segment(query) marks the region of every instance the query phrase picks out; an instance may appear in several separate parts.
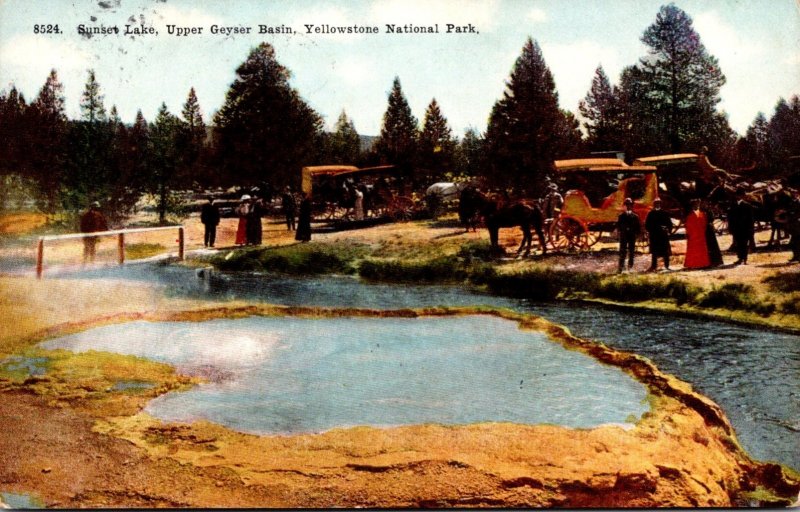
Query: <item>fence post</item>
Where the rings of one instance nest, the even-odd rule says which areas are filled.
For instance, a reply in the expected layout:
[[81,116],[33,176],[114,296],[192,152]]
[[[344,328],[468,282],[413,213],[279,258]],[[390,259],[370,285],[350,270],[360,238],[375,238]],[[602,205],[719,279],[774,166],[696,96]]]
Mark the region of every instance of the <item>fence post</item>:
[[43,260],[44,242],[44,238],[39,238],[38,242],[37,251],[37,257],[36,270],[37,278],[41,279],[43,272]]
[[118,257],[119,265],[123,265],[125,260],[125,240],[124,233],[120,233],[118,236]]
[[179,240],[178,238],[179,246],[179,251],[178,256],[179,260],[183,261],[184,259],[184,228],[185,227],[181,226],[177,229],[179,229]]

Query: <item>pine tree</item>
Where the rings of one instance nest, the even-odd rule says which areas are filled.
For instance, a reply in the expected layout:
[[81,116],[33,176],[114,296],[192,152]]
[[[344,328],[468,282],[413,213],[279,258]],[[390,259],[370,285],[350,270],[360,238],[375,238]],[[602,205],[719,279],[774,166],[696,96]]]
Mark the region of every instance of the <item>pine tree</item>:
[[272,180],[273,184],[299,184],[300,169],[315,162],[319,151],[322,120],[289,84],[290,72],[276,60],[273,47],[266,43],[262,43],[252,50],[247,59],[236,71],[237,77],[228,90],[225,103],[215,117],[215,142],[218,159],[228,181],[240,184],[258,184]]
[[341,164],[354,165],[361,160],[360,137],[352,120],[351,121],[343,110],[337,120],[334,131],[328,138],[328,154],[326,160],[333,164]]
[[413,172],[413,168],[418,136],[418,121],[412,114],[410,107],[402,91],[399,77],[395,77],[388,101],[388,106],[383,118],[383,125],[378,139],[375,143],[374,150],[382,163],[396,165],[401,172],[409,175]]
[[156,207],[160,223],[165,223],[167,214],[171,209],[171,193],[173,189],[179,182],[179,170],[181,166],[181,159],[180,150],[177,143],[181,128],[179,119],[168,111],[166,104],[162,103],[151,131],[150,138],[151,155],[150,162],[150,177],[149,190],[155,196],[157,203]]
[[587,143],[591,151],[607,151],[624,150],[624,124],[618,91],[611,84],[601,65],[597,67],[590,90],[579,105],[579,110],[583,118],[587,134]]
[[768,144],[770,159],[769,165],[771,177],[778,177],[787,173],[789,157],[800,155],[800,117],[800,96],[795,95],[787,102],[784,98],[780,98],[776,106],[775,111],[769,122],[768,135]]
[[[720,100],[719,91],[726,80],[719,66],[717,59],[708,53],[693,27],[692,18],[673,4],[661,7],[654,23],[644,31],[641,41],[648,47],[648,55],[639,61],[638,67],[641,71],[641,81],[630,84],[642,88],[640,101],[648,102],[653,113],[645,118],[637,118],[637,123],[646,123],[656,128],[660,139],[665,139],[668,145],[660,150],[676,153],[704,145],[714,146],[714,140],[710,143],[704,132],[719,128],[720,119],[715,119],[716,107]],[[654,140],[660,147],[662,142]]]
[[459,176],[463,178],[470,178],[478,176],[482,174],[485,163],[484,140],[474,128],[468,128],[465,132],[464,136],[458,144],[456,151],[456,171]]
[[456,144],[446,118],[442,114],[435,97],[426,109],[422,130],[419,137],[418,160],[418,166],[426,183],[431,183],[443,179],[445,174],[454,172],[454,155]]
[[82,96],[80,106],[82,114],[82,119],[90,123],[106,120],[106,113],[104,105],[104,95],[100,94],[100,86],[96,80],[95,71],[91,68],[88,72],[89,76]]
[[552,74],[546,64],[538,44],[529,38],[523,48],[520,57],[516,60],[502,98],[496,102],[491,112],[486,137],[486,144],[489,167],[489,181],[499,185],[511,184],[519,189],[524,187],[541,192],[544,177],[552,165],[552,161],[558,156],[574,152],[569,146],[572,137],[572,127],[558,107],[558,96]]
[[767,170],[769,159],[769,150],[768,146],[769,138],[769,124],[763,112],[758,112],[752,123],[748,128],[744,137],[740,138],[737,142],[737,160],[740,166],[750,170],[750,175],[761,175]]
[[37,200],[39,209],[47,213],[53,213],[57,206],[58,194],[63,174],[66,150],[67,118],[65,112],[63,87],[58,78],[57,72],[54,68],[48,76],[29,112],[29,129],[28,140],[30,147],[27,155],[31,174],[37,183],[38,195]]
[[178,141],[179,150],[181,154],[182,166],[181,174],[194,179],[205,179],[201,158],[204,154],[205,144],[207,136],[206,127],[195,91],[192,86],[182,110],[182,119]]

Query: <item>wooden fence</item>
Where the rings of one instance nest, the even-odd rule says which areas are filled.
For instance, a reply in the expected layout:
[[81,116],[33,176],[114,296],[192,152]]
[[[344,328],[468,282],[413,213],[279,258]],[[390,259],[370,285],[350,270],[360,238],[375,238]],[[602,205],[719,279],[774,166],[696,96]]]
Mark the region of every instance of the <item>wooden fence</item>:
[[169,226],[149,228],[137,228],[103,231],[99,232],[44,236],[39,238],[37,244],[36,273],[38,278],[42,277],[44,269],[44,252],[45,242],[72,239],[82,239],[90,237],[117,236],[118,262],[121,266],[125,261],[125,235],[128,234],[178,229],[178,256],[179,260],[184,260],[184,248],[185,244],[184,233],[184,227],[180,225]]

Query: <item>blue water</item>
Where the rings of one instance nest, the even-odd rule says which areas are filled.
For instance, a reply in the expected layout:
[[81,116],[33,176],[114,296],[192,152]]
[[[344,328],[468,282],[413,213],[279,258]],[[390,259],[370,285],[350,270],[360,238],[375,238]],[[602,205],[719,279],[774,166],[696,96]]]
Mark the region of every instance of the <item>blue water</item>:
[[187,370],[212,368],[228,377],[184,392],[167,394],[151,402],[145,411],[161,419],[179,421],[205,419],[243,431],[259,433],[293,433],[325,431],[337,427],[361,425],[388,426],[425,423],[462,424],[481,422],[547,423],[579,428],[638,420],[648,409],[645,386],[614,367],[606,366],[586,355],[564,349],[541,333],[520,330],[516,322],[485,315],[406,319],[392,318],[326,318],[258,317],[214,320],[206,322],[138,322],[102,327],[45,342],[44,348],[64,348],[75,351],[100,350],[136,355],[179,365]]
[[35,496],[27,494],[0,492],[0,501],[4,503],[12,509],[44,509],[45,506],[41,499]]
[[778,461],[800,470],[800,336],[764,329],[658,313],[654,314],[592,305],[559,302],[539,303],[493,296],[457,286],[371,285],[349,277],[293,278],[241,273],[216,274],[209,280],[196,279],[193,270],[174,266],[138,265],[79,274],[75,277],[109,277],[162,283],[169,294],[219,300],[244,299],[291,305],[348,306],[382,308],[420,307],[440,305],[488,305],[536,314],[566,326],[577,336],[598,340],[610,346],[644,355],[652,360],[662,369],[692,384],[694,388],[717,402],[726,412],[743,446],[757,459]]

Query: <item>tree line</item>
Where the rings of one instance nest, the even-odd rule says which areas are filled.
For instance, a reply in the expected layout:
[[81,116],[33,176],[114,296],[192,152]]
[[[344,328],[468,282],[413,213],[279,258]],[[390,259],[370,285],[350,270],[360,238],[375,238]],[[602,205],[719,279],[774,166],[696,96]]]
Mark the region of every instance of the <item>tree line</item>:
[[693,27],[691,17],[673,4],[663,6],[641,37],[648,53],[622,71],[616,86],[599,65],[579,109],[582,121],[573,113],[560,108],[555,83],[537,42],[529,37],[512,69],[501,97],[495,102],[483,133],[471,127],[460,138],[454,135],[435,97],[430,101],[421,124],[411,111],[398,77],[394,79],[380,133],[367,151],[353,122],[343,110],[331,132],[324,132],[322,119],[288,83],[292,73],[278,61],[273,47],[265,42],[255,47],[237,69],[223,105],[206,127],[194,88],[190,89],[180,114],[172,114],[163,102],[154,120],[148,122],[139,110],[132,125],[121,122],[115,106],[106,111],[104,95],[93,70],[89,70],[80,105],[80,119],[66,118],[63,87],[53,69],[35,99],[29,103],[15,87],[0,94],[0,173],[6,192],[15,184],[32,184],[38,208],[43,212],[77,211],[98,200],[108,213],[122,217],[129,213],[144,192],[153,196],[161,222],[174,205],[174,190],[214,186],[299,185],[300,167],[319,164],[394,165],[419,188],[438,180],[479,177],[492,186],[511,187],[537,196],[554,159],[581,157],[602,152],[623,152],[629,157],[707,150],[713,161],[730,170],[749,168],[758,178],[777,177],[786,172],[788,157],[800,154],[800,98],[779,99],[770,118],[759,112],[744,136],[737,136],[717,107],[725,77],[716,58],[709,54]]

